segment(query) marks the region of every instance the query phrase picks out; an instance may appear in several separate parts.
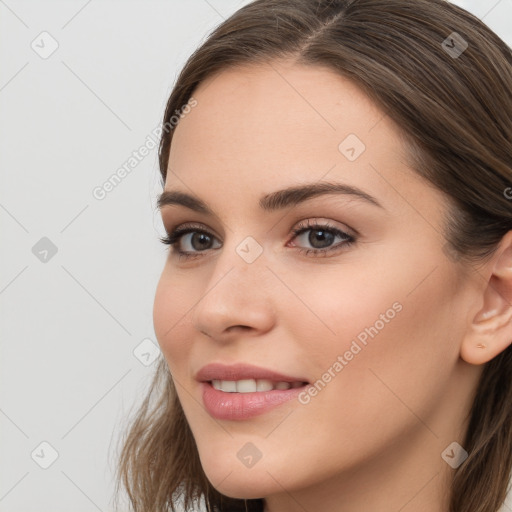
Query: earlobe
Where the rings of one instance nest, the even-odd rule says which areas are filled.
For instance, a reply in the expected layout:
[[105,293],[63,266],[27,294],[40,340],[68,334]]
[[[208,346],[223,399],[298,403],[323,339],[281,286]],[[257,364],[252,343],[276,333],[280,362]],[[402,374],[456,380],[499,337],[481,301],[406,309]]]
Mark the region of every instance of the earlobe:
[[465,338],[463,343],[461,347],[460,357],[466,362],[473,365],[481,365],[486,363],[491,360],[494,356],[491,352],[487,344],[481,342],[477,342],[477,340]]
[[487,266],[489,278],[483,293],[483,305],[473,319],[461,347],[461,358],[471,364],[479,365],[488,362],[509,347],[512,343],[512,231],[509,231],[503,238],[495,256]]

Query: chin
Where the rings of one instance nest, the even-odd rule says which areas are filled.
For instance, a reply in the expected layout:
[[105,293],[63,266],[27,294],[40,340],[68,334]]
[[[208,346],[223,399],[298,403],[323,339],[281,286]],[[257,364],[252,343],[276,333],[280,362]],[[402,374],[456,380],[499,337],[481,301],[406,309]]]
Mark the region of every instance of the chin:
[[215,479],[212,481],[207,473],[208,481],[216,488],[216,490],[225,496],[238,499],[259,499],[272,494],[279,492],[279,488],[276,486],[276,481],[267,482],[267,485],[255,479],[248,474],[244,477],[244,476],[232,474],[219,484],[218,483],[220,480],[215,472]]
[[219,492],[227,497],[239,499],[258,499],[278,492],[282,490],[270,474],[279,474],[281,470],[269,468],[267,473],[267,467],[259,463],[255,466],[251,468],[244,467],[236,457],[231,461],[224,455],[221,460],[212,458],[210,452],[210,457],[206,460],[201,459],[201,463],[206,476],[213,487]]

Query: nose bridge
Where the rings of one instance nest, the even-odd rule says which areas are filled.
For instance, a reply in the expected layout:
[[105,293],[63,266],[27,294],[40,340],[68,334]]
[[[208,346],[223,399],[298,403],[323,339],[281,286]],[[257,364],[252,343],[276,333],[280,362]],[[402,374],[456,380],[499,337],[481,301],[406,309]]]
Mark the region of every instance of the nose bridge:
[[204,293],[197,303],[193,313],[193,322],[196,328],[213,336],[219,336],[233,326],[245,326],[260,330],[267,330],[272,322],[272,302],[265,284],[268,280],[266,262],[263,247],[257,240],[249,235],[238,242],[229,242],[222,247],[221,252],[215,259],[214,269],[204,287]]
[[[213,286],[220,285],[225,278],[229,281],[229,286],[238,288],[244,293],[254,285],[261,282],[268,271],[266,268],[267,258],[263,247],[263,243],[259,243],[254,237],[249,235],[243,237],[239,235],[232,234],[224,244],[219,255],[217,256],[214,264],[215,268],[211,275],[208,290]],[[235,286],[238,282],[239,286]]]

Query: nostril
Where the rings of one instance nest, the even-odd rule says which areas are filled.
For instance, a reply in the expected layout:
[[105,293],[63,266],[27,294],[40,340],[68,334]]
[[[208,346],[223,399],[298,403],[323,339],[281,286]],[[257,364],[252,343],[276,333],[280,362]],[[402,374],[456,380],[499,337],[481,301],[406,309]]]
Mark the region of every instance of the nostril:
[[231,325],[228,329],[227,327],[227,331],[232,331],[230,330],[235,329],[239,328],[243,330],[247,330],[252,328],[251,327],[244,325],[236,325],[232,326]]

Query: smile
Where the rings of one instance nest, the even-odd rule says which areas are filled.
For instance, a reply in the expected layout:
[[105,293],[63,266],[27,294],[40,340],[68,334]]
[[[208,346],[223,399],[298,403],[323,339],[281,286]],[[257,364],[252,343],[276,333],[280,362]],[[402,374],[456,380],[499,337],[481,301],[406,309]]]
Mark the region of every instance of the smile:
[[266,379],[244,379],[236,381],[226,380],[212,380],[211,383],[214,389],[229,393],[251,393],[263,391],[282,390],[287,390],[293,388],[298,388],[304,386],[307,382],[286,382],[284,381],[276,382]]

